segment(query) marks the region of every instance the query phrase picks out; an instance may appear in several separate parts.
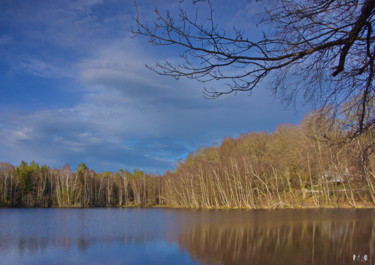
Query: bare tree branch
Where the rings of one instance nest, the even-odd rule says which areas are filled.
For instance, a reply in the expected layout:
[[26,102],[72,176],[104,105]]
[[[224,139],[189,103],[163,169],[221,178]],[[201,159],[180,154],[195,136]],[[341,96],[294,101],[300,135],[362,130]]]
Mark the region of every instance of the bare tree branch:
[[139,15],[135,18],[136,26],[133,30],[133,36],[146,37],[152,45],[169,45],[180,47],[182,51],[180,64],[166,60],[148,68],[160,74],[179,78],[184,77],[203,82],[226,80],[226,88],[214,87],[202,89],[206,98],[216,98],[230,93],[252,91],[266,78],[272,78],[274,91],[289,101],[295,99],[302,92],[307,102],[314,102],[319,109],[330,105],[336,117],[345,117],[352,122],[348,126],[354,135],[359,135],[375,126],[375,112],[374,108],[375,90],[373,83],[374,71],[375,36],[373,30],[375,10],[375,0],[278,0],[271,10],[266,10],[261,24],[267,24],[272,29],[265,32],[260,40],[254,40],[243,31],[236,28],[230,32],[215,22],[214,1],[195,1],[197,5],[206,5],[209,11],[207,21],[200,19],[196,12],[192,17],[185,10],[181,10],[176,18],[167,11],[163,16],[157,9],[152,25],[142,21]]

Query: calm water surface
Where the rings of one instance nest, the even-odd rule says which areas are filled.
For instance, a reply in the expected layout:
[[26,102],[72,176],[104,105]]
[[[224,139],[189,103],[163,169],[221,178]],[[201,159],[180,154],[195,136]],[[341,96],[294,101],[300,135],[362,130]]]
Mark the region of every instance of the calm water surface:
[[331,264],[375,264],[375,210],[331,209],[327,210],[277,210],[229,211],[150,209],[0,209],[0,264],[129,264],[253,264],[258,265],[267,264]]

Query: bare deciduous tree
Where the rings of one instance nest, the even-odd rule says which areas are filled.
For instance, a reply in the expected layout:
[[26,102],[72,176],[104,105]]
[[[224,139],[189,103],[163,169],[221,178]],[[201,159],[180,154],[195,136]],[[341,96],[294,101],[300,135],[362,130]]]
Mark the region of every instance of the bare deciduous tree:
[[150,68],[160,74],[177,78],[185,77],[204,82],[219,80],[225,80],[227,87],[217,88],[204,88],[204,95],[209,98],[216,98],[222,95],[242,91],[251,91],[267,77],[272,77],[274,92],[283,95],[284,99],[293,100],[301,92],[307,101],[316,103],[318,109],[329,105],[335,116],[341,118],[343,113],[349,111],[356,114],[350,125],[351,136],[355,137],[375,126],[375,91],[373,83],[374,75],[375,37],[374,30],[375,0],[275,0],[269,10],[266,9],[261,23],[270,26],[261,39],[255,41],[242,30],[235,28],[229,33],[215,21],[213,1],[197,0],[195,4],[207,4],[210,12],[207,20],[200,19],[196,14],[190,16],[187,11],[181,9],[177,17],[168,12],[164,15],[155,9],[155,18],[151,24],[144,22],[139,15],[135,18],[136,26],[133,30],[133,35],[145,37],[154,45],[169,45],[181,47],[183,63],[176,63],[166,60]]

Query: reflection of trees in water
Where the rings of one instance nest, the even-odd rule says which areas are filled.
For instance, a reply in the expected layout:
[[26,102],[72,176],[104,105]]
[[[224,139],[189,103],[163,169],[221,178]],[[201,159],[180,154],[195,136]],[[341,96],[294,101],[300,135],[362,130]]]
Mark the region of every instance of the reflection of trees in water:
[[325,221],[327,222],[314,222],[270,224],[236,225],[199,225],[194,227],[189,231],[180,235],[178,241],[181,247],[187,250],[193,258],[197,259],[203,264],[295,264],[356,264],[353,260],[353,254],[368,255],[368,260],[357,264],[373,264],[375,260],[374,248],[375,242],[375,226],[374,221],[360,222],[356,221],[340,222]]
[[138,244],[142,245],[148,242],[157,240],[156,236],[144,235],[137,235],[115,236],[99,236],[95,237],[91,236],[63,237],[54,238],[46,237],[31,237],[9,238],[5,239],[0,237],[0,255],[2,252],[6,252],[13,249],[17,249],[20,254],[26,253],[31,254],[39,252],[45,250],[49,248],[62,248],[68,250],[73,248],[77,248],[81,252],[85,252],[90,246],[97,245],[112,245],[119,244],[123,245],[130,244]]

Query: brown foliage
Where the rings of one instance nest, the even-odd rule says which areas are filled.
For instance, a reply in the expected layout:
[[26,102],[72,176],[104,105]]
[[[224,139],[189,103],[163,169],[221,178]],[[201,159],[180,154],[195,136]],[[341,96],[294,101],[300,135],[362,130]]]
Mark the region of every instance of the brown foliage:
[[308,205],[317,207],[347,204],[354,206],[359,202],[374,202],[374,154],[368,155],[366,161],[362,159],[362,146],[366,146],[366,141],[373,140],[366,134],[350,142],[336,143],[333,138],[329,141],[317,138],[315,128],[322,128],[332,135],[341,134],[320,120],[317,122],[311,114],[299,126],[285,125],[279,126],[275,132],[267,133],[263,132],[246,134],[242,135],[236,139],[230,138],[225,139],[219,147],[212,147],[201,149],[195,154],[190,154],[185,163],[181,163],[175,172],[166,174],[164,178],[164,196],[166,204],[179,207],[252,208],[299,207]]

